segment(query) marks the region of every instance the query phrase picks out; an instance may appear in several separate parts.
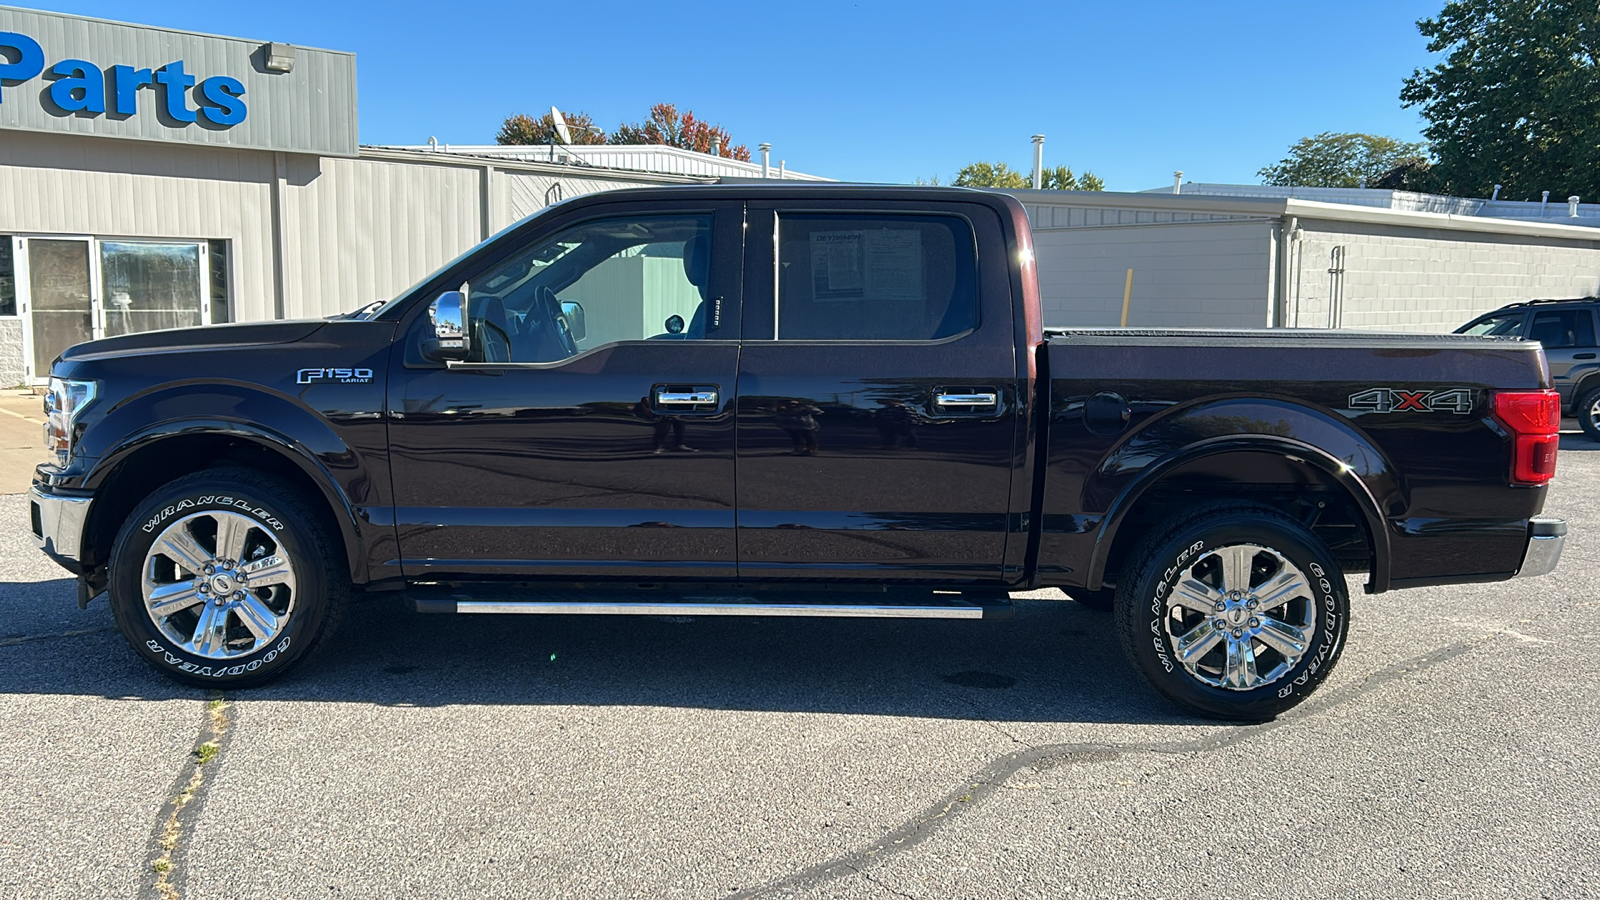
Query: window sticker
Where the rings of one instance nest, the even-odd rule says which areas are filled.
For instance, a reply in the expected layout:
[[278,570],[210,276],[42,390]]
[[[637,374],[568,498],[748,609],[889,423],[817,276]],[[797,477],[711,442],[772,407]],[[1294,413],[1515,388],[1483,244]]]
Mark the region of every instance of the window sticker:
[[864,298],[863,253],[863,231],[845,231],[841,232],[811,232],[811,256],[814,299],[820,301],[859,300]]
[[811,232],[811,259],[814,300],[824,302],[853,301],[871,298],[875,300],[924,300],[922,233],[916,229],[881,229],[866,231]]

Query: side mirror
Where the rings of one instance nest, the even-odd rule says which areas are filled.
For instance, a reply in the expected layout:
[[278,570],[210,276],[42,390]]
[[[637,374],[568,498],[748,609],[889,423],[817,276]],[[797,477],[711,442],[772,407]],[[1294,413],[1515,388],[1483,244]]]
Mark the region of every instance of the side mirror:
[[424,354],[433,360],[466,360],[470,351],[470,336],[466,327],[467,317],[467,295],[461,291],[447,291],[435,299],[429,307],[429,316],[433,331],[432,337],[424,341]]
[[574,341],[583,341],[586,336],[585,312],[582,304],[575,301],[560,301],[561,316],[566,323],[568,331]]

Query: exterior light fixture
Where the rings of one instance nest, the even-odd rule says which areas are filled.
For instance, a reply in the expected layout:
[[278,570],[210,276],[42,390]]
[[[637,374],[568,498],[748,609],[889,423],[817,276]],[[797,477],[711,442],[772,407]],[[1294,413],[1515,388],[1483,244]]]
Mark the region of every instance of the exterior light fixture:
[[293,71],[295,60],[295,51],[292,44],[273,42],[262,45],[263,65],[267,71],[277,73],[289,73]]

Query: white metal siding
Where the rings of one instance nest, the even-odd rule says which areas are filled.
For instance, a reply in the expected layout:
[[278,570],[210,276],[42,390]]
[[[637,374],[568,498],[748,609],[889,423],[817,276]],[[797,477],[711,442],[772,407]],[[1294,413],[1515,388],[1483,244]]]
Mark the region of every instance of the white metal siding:
[[0,234],[84,234],[101,236],[230,240],[235,319],[243,320],[271,319],[274,315],[271,228],[271,187],[274,155],[268,152],[14,132],[0,140]]
[[1271,222],[1250,221],[1238,223],[1174,224],[1035,231],[1034,246],[1046,326],[1115,326],[1119,324],[1127,269],[1134,269],[1128,325],[1132,327],[1266,327],[1269,323]]
[[420,165],[361,159],[292,157],[288,162],[284,209],[285,313],[289,318],[326,316],[392,297],[480,240],[482,235],[480,168]]

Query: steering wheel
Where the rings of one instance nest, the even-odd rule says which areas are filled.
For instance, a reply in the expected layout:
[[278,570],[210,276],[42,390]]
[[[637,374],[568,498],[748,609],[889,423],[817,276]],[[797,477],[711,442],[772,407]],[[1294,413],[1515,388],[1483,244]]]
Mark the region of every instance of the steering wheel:
[[539,329],[554,337],[554,342],[564,358],[577,355],[578,349],[565,320],[560,313],[560,302],[554,291],[547,287],[540,287],[536,294],[536,298],[529,315],[530,318],[537,317]]

